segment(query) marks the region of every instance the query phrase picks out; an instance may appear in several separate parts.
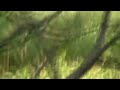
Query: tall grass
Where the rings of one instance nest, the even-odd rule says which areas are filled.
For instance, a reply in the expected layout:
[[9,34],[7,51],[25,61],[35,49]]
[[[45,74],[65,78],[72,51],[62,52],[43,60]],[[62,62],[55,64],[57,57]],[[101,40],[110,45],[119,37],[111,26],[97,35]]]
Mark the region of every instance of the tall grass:
[[[68,75],[81,64],[81,63],[88,54],[91,49],[92,49],[97,37],[99,28],[101,23],[102,14],[103,13],[98,11],[96,12],[86,12],[80,11],[82,12],[64,12],[56,19],[49,25],[46,31],[42,37],[40,35],[40,38],[32,37],[29,42],[28,42],[24,45],[22,47],[18,47],[19,43],[18,44],[15,40],[13,45],[12,45],[14,50],[9,50],[9,46],[7,51],[3,53],[0,53],[0,78],[13,78],[13,79],[17,78],[21,79],[24,78],[29,79],[30,77],[34,72],[37,66],[42,63],[43,59],[43,58],[46,54],[46,53],[50,55],[53,60],[50,64],[50,61],[43,69],[41,73],[38,78],[46,78],[44,79],[54,78],[54,74],[58,75],[58,78],[64,78]],[[120,48],[116,46],[114,46],[114,47],[110,49],[105,53],[104,58],[107,62],[108,63],[103,64],[103,62],[94,66],[92,70],[86,74],[83,78],[97,79],[112,78],[120,78],[119,73],[120,73],[118,69],[116,69],[117,62],[114,61],[119,61],[119,54]],[[1,40],[10,34],[8,33],[11,32],[14,27],[14,24],[12,27],[11,22],[7,21],[4,17],[0,17],[1,18],[0,25],[0,30],[1,28],[0,35],[0,40]],[[53,13],[54,12],[50,12],[46,11],[47,12],[40,11],[42,12],[36,11],[38,12],[32,12],[32,16],[36,19],[41,19],[48,15]],[[118,20],[119,12],[113,12],[111,22],[114,21]],[[110,61],[109,59],[113,59],[113,61],[112,60]],[[48,53],[49,49],[51,51]],[[109,66],[113,68],[108,68]],[[110,37],[112,36],[107,35]],[[115,58],[111,57],[114,56]],[[57,47],[57,49],[54,48]],[[115,60],[114,59],[118,58]]]

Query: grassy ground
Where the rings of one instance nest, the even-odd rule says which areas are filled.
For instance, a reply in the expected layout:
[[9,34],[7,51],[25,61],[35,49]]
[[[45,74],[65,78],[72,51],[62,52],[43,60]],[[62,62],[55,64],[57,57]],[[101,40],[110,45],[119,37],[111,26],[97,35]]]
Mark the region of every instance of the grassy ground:
[[[57,61],[57,63],[56,67],[59,74],[59,78],[64,78],[68,75],[76,68],[79,66],[81,61],[86,57],[89,52],[93,47],[94,44],[97,37],[97,36],[101,21],[102,12],[79,12],[75,13],[77,12],[63,12],[63,13],[60,17],[53,21],[47,29],[47,33],[49,37],[50,38],[45,39],[41,39],[40,43],[34,38],[29,42],[22,48],[16,48],[13,52],[9,51],[2,54],[0,54],[0,78],[8,79],[9,78],[16,79],[14,78],[22,79],[24,78],[29,79],[32,74],[33,74],[35,69],[34,65],[36,65],[42,62],[40,54],[41,48],[50,48],[56,44],[60,42],[59,41],[58,39],[75,37],[75,39],[70,41],[71,42],[64,43],[62,47],[58,49],[56,61]],[[103,58],[105,61],[99,64],[97,64],[82,78],[87,79],[116,79],[120,78],[119,63],[119,56],[120,50],[119,45],[115,45],[114,47],[108,50],[105,54]],[[49,69],[51,68],[49,65],[43,69],[41,75],[38,77],[47,79],[51,78],[52,72],[53,71]],[[37,19],[41,19],[49,14],[53,13],[54,12],[49,12],[45,11],[47,12],[33,12],[34,17]],[[113,12],[111,18],[110,24],[111,24],[117,21],[120,17],[119,12]],[[0,36],[0,40],[6,36],[8,34],[4,27],[4,22],[2,26],[0,23],[0,25],[4,29],[0,32],[5,33]],[[89,32],[90,33],[88,35],[84,36],[81,35],[87,32]],[[51,37],[58,40],[55,41],[51,40]],[[112,32],[111,27],[109,33],[111,33]],[[58,33],[55,37],[54,33]],[[93,32],[91,34],[90,31],[91,31]],[[110,35],[108,35],[109,39]],[[8,26],[10,29],[9,25]],[[54,47],[53,50],[54,52]]]

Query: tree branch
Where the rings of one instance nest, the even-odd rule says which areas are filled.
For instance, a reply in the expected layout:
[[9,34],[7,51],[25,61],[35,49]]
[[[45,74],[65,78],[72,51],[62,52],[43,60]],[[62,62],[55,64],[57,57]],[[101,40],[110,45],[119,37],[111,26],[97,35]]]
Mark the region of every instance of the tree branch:
[[[50,22],[57,17],[62,13],[62,11],[57,11],[57,12],[46,18],[43,21],[40,22],[43,22],[44,25],[43,25],[43,27],[38,30],[37,30],[37,32],[34,33],[38,36],[42,33],[42,31],[44,31]],[[35,73],[33,77],[31,77],[31,79],[35,79],[39,75],[42,70],[45,67],[48,61],[46,57],[45,61],[40,66],[38,66],[38,68],[35,70]],[[40,32],[39,31],[40,30]],[[41,33],[40,32],[41,32]]]
[[[11,43],[14,39],[23,34],[26,32],[28,32],[28,35],[35,34],[40,35],[41,32],[42,34],[43,30],[44,32],[46,28],[51,21],[62,13],[62,11],[56,11],[55,13],[45,18],[41,21],[30,20],[30,22],[24,23],[18,26],[14,32],[8,37],[4,39],[4,40],[0,42],[0,49],[2,49]],[[24,41],[25,44],[28,40],[29,42],[30,37],[29,40],[27,35],[27,39],[25,43]],[[0,50],[2,51],[6,50],[5,48],[4,50]]]
[[[82,76],[89,70],[91,69],[91,68],[94,64],[101,54],[102,54],[101,51],[102,45],[105,38],[105,36],[108,26],[108,22],[110,14],[110,11],[105,11],[107,12],[104,12],[103,22],[102,22],[100,30],[100,34],[96,42],[95,47],[91,52],[89,56],[86,58],[86,62],[82,62],[84,63],[71,74],[66,78],[68,79],[78,79]],[[102,51],[103,52],[105,50]]]
[[100,34],[96,42],[95,49],[96,51],[98,49],[99,50],[102,46],[104,42],[105,38],[105,35],[107,31],[109,19],[110,19],[110,11],[105,11],[104,14],[102,22],[100,29]]
[[40,75],[41,72],[47,63],[47,58],[45,58],[45,59],[41,65],[39,65],[37,69],[36,68],[34,75],[33,73],[33,77],[32,75],[30,79],[35,79],[39,76],[37,75]]
[[72,74],[67,77],[67,79],[78,79],[83,76],[86,72],[92,68],[92,67],[103,53],[108,49],[120,39],[120,34],[117,35],[113,38],[112,38],[110,42],[109,42],[100,49],[99,52],[95,53],[95,55],[91,57],[87,63],[83,63],[85,64],[81,66],[75,70]]

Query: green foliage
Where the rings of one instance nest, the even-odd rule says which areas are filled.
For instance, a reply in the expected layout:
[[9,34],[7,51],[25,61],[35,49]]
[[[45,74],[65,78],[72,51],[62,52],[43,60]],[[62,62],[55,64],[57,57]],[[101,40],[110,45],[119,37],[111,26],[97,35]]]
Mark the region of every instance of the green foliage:
[[[48,62],[42,71],[38,78],[47,78],[45,79],[54,78],[64,78],[68,75],[75,69],[79,66],[84,59],[88,55],[90,51],[93,47],[99,32],[98,33],[100,26],[103,12],[97,11],[99,12],[94,12],[82,11],[80,12],[72,11],[70,12],[64,12],[58,17],[54,20],[52,22],[41,36],[37,37],[35,35],[31,35],[31,36],[30,40],[26,43],[22,43],[25,37],[25,33],[19,36],[10,43],[9,44],[6,48],[5,52],[1,52],[0,55],[0,77],[3,78],[20,78],[20,79],[24,78],[28,79],[31,75],[35,71],[36,67],[44,61],[44,57],[48,56]],[[41,11],[36,11],[32,12],[28,11],[29,12],[23,11],[0,11],[0,42],[1,42],[12,33],[19,24],[24,23],[24,24],[31,21],[32,20],[41,20],[45,17],[55,12]],[[104,62],[97,64],[96,65],[84,78],[120,78],[119,75],[118,67],[117,67],[120,63],[119,59],[120,47],[119,41],[116,45],[111,48],[104,54],[103,59]],[[119,26],[120,28],[119,21],[119,12],[114,12],[113,11],[108,34],[106,38],[106,42],[118,32],[119,32]],[[26,28],[29,29],[29,26]]]

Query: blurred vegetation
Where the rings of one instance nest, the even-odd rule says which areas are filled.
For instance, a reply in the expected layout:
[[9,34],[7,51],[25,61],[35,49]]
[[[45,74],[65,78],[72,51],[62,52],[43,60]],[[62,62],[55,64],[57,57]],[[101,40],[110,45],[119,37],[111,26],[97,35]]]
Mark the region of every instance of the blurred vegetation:
[[[45,59],[46,56],[47,58],[47,63],[42,70],[38,78],[44,79],[55,78],[64,78],[68,75],[75,69],[79,66],[81,62],[83,62],[86,56],[93,47],[97,38],[98,35],[103,13],[102,11],[69,11],[64,11],[60,16],[53,20],[48,26],[42,35],[38,36],[32,35],[29,41],[25,43],[22,43],[26,35],[26,33],[15,38],[4,48],[0,48],[0,78],[6,79],[10,78],[15,79],[29,79],[39,65],[43,63]],[[1,47],[1,43],[5,38],[10,36],[12,32],[14,32],[16,28],[17,27],[22,24],[25,24],[32,21],[37,21],[41,20],[50,15],[54,13],[54,11],[4,11],[0,11],[0,45]],[[101,78],[99,79],[110,78],[116,78],[114,79],[120,78],[119,72],[120,58],[119,54],[120,52],[120,42],[116,42],[118,43],[105,52],[101,59],[103,59],[98,61],[92,70],[83,77],[84,78],[96,79]],[[120,23],[120,12],[115,11],[117,12],[112,12],[112,14],[110,22],[109,31],[106,38],[106,42],[112,38],[118,31],[119,33],[120,26],[119,21]],[[24,32],[27,29],[35,29],[28,26],[26,28],[22,28]]]

